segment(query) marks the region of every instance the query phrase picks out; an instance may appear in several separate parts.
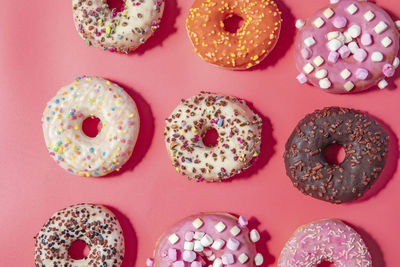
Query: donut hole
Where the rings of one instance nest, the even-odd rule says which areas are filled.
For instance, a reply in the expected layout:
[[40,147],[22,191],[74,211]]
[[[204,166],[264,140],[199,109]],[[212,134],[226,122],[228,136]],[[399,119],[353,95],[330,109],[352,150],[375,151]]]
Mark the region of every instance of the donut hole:
[[80,260],[85,258],[89,255],[90,249],[88,245],[82,240],[77,240],[73,242],[69,248],[68,253],[71,258],[75,260]]
[[100,134],[102,128],[102,124],[100,119],[94,116],[90,116],[92,117],[87,117],[82,123],[82,130],[87,137],[93,138]]
[[224,30],[231,33],[235,33],[241,28],[244,23],[244,21],[242,17],[238,15],[234,14],[230,14],[232,15],[228,15],[223,21],[224,26]]
[[335,267],[335,264],[331,262],[325,261],[321,262],[318,266],[317,264],[317,267]]
[[115,12],[120,12],[124,10],[125,2],[124,0],[107,0],[109,8],[112,10],[117,11]]
[[343,146],[339,144],[332,144],[328,146],[327,146],[324,151],[324,156],[326,160],[329,164],[336,165],[337,165],[343,162],[345,158],[346,154],[345,150]]
[[219,135],[217,130],[213,128],[211,128],[207,130],[202,138],[202,140],[205,146],[209,147],[213,147],[217,146],[218,142]]

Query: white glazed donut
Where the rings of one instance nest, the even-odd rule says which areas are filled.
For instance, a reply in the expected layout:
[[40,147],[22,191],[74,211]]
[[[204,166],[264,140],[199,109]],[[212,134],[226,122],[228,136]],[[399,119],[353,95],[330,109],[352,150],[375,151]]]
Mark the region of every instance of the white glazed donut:
[[[202,92],[198,95],[182,101],[181,103],[166,120],[166,125],[164,135],[168,152],[177,171],[190,178],[199,181],[220,181],[231,177],[245,169],[250,167],[259,154],[261,142],[261,132],[262,122],[261,118],[250,109],[243,100],[233,97]],[[216,129],[219,136],[218,141],[218,145],[214,147],[208,147],[203,143],[202,139],[210,128]]]
[[73,15],[76,28],[78,32],[88,45],[92,45],[101,48],[105,50],[129,53],[137,48],[153,35],[154,31],[159,28],[160,21],[164,10],[164,0],[125,0],[124,10],[120,12],[110,9],[107,0],[72,0]]
[[[102,205],[86,204],[78,204],[59,211],[52,216],[44,225],[35,238],[35,267],[58,266],[72,266],[76,267],[97,266],[110,266],[117,267],[121,266],[123,260],[125,249],[123,231],[115,215],[108,209]],[[70,247],[72,243],[79,240],[84,241],[90,249],[89,255],[80,260],[74,260],[68,253]]]
[[[42,123],[45,141],[50,154],[59,165],[71,173],[81,176],[103,176],[115,170],[119,170],[124,163],[130,158],[136,142],[140,127],[139,116],[135,102],[124,90],[117,85],[101,78],[84,76],[76,78],[72,84],[62,87],[53,99],[49,101],[43,115]],[[82,130],[82,122],[89,117],[96,117],[101,120],[102,128],[98,135],[93,138],[87,136]]]

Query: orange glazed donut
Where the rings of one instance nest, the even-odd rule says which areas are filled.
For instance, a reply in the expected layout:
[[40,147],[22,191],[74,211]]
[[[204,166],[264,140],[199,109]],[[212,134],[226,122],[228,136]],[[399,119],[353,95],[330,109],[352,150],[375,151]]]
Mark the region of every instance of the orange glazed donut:
[[[260,63],[274,48],[278,40],[281,27],[281,13],[274,1],[266,0],[195,0],[186,21],[186,28],[195,50],[201,58],[210,63],[224,68],[233,69],[247,69]],[[237,31],[233,33],[225,29],[224,21],[236,15],[243,19],[243,25]]]

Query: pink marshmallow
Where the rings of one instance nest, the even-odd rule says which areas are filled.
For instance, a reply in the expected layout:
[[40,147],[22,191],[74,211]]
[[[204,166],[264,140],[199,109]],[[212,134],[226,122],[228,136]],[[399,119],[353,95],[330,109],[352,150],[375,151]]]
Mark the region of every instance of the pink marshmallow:
[[385,76],[388,77],[392,77],[395,73],[395,69],[393,65],[389,64],[385,64],[383,67],[382,71]]
[[173,267],[185,267],[185,265],[183,261],[176,261],[173,263]]
[[367,52],[363,49],[357,49],[354,54],[354,58],[359,62],[363,62],[366,58],[367,56]]
[[351,52],[349,48],[345,45],[344,45],[338,50],[340,51],[338,51],[342,58],[344,59],[350,56]]
[[368,33],[364,33],[361,37],[361,42],[364,46],[368,46],[372,44],[372,36]]
[[222,254],[221,260],[222,258],[222,263],[225,265],[230,265],[234,263],[234,258],[232,254],[224,254],[223,256]]
[[154,261],[152,259],[148,258],[146,261],[146,266],[151,267],[154,265]]
[[308,80],[308,79],[304,73],[300,73],[302,74],[299,74],[296,78],[300,84],[305,84]]
[[337,28],[344,28],[347,24],[347,20],[346,18],[342,16],[340,16],[336,17],[333,21],[333,25]]
[[191,264],[191,267],[202,267],[202,266],[201,262],[197,261],[193,261]]
[[239,226],[244,227],[246,227],[248,225],[248,221],[246,217],[242,216],[239,216],[238,222]]
[[193,262],[196,258],[197,257],[195,252],[193,251],[185,250],[182,255],[182,259],[187,262]]
[[171,261],[176,261],[177,259],[177,250],[173,248],[169,248],[168,252],[168,256]]
[[355,73],[356,78],[360,80],[364,80],[367,79],[367,78],[369,74],[368,70],[363,68],[358,68]]
[[235,251],[239,248],[240,244],[240,243],[241,242],[236,239],[232,237],[233,238],[231,238],[228,240],[226,245],[228,249]]
[[304,48],[301,50],[301,54],[304,59],[310,59],[312,55],[312,53],[311,49],[307,48]]
[[331,51],[328,57],[328,61],[334,63],[336,63],[337,62],[339,57],[339,53],[335,51]]
[[194,232],[186,232],[185,235],[185,240],[188,241],[192,241],[194,237]]

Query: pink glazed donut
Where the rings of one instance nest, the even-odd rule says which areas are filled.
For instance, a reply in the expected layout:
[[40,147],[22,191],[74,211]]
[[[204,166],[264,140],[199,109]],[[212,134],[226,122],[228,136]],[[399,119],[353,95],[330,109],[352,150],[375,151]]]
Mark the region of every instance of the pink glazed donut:
[[373,3],[365,1],[345,0],[331,0],[331,4],[315,13],[305,21],[299,20],[295,24],[299,30],[296,40],[295,50],[297,69],[301,72],[297,79],[302,84],[308,82],[328,92],[335,93],[359,92],[376,85],[383,90],[388,84],[386,78],[394,76],[395,70],[399,64],[399,60],[397,56],[399,49],[399,31],[390,16],[382,9]]
[[229,265],[233,267],[258,266],[263,263],[263,256],[256,251],[255,242],[259,241],[260,235],[256,229],[250,231],[247,227],[247,219],[242,216],[238,218],[226,213],[200,213],[186,218],[177,223],[163,234],[157,242],[154,252],[154,259],[148,259],[146,263],[148,267],[197,267],[206,266],[221,267],[224,265]]
[[372,259],[367,247],[359,234],[353,229],[339,220],[321,220],[299,227],[282,250],[278,263],[278,267],[289,267],[300,266],[315,267],[319,264],[325,261],[334,263],[338,267],[372,267]]

